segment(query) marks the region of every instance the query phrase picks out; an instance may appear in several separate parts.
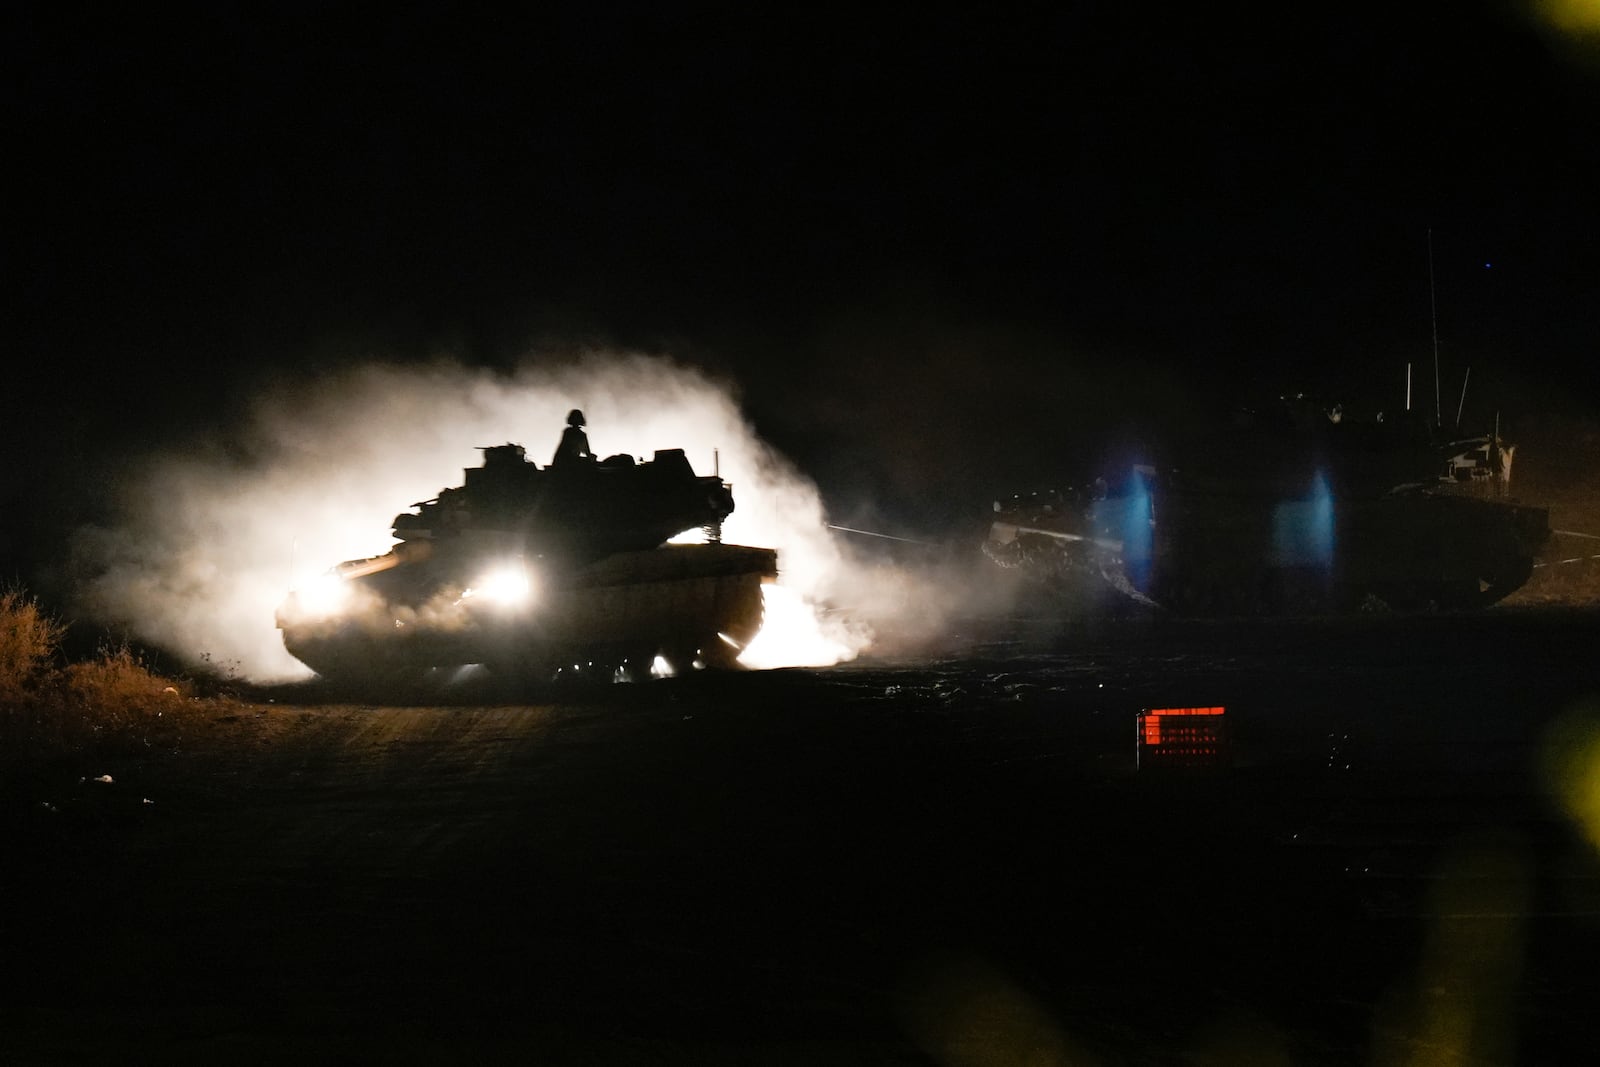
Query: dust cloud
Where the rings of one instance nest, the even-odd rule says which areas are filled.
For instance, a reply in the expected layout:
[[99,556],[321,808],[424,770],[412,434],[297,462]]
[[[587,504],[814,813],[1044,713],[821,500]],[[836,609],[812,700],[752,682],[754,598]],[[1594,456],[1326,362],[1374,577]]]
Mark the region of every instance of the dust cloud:
[[[387,552],[394,515],[463,481],[463,468],[481,463],[480,446],[520,442],[541,466],[549,461],[570,408],[585,411],[592,448],[600,456],[623,453],[646,459],[658,448],[682,448],[699,474],[717,471],[733,486],[737,508],[723,526],[726,542],[777,547],[781,576],[768,601],[768,624],[744,656],[750,666],[825,665],[852,658],[872,643],[871,616],[915,615],[926,628],[936,614],[903,572],[860,562],[830,532],[817,485],[761,440],[741,414],[733,387],[663,357],[594,352],[556,367],[531,365],[508,375],[443,361],[422,367],[367,365],[278,386],[260,397],[226,441],[208,441],[182,453],[151,456],[128,486],[119,523],[79,531],[74,548],[84,612],[182,658],[257,681],[287,680],[309,673],[283,649],[273,613],[285,594],[335,563]],[[859,611],[834,610],[843,594]]]

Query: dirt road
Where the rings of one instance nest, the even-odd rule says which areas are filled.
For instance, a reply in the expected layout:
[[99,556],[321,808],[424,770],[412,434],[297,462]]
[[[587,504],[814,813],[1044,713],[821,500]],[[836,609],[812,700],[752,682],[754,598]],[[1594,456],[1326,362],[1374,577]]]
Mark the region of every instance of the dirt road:
[[[1090,634],[1023,622],[989,627],[923,659],[546,693],[536,703],[496,704],[467,685],[411,707],[332,704],[312,689],[276,691],[182,748],[100,768],[114,783],[63,781],[53,810],[14,811],[4,936],[13,981],[0,1034],[4,1062],[152,1062],[947,1063],[1210,1062],[1383,1063],[1460,1048],[1471,1062],[1554,1063],[1595,1046],[1593,961],[1600,946],[1600,864],[1547,782],[1552,731],[1600,702],[1600,619],[1504,611],[1476,617],[1264,625],[1139,625]],[[1233,744],[1227,767],[1208,773],[1169,776],[1135,768],[1136,711],[1166,704],[1225,705]]]

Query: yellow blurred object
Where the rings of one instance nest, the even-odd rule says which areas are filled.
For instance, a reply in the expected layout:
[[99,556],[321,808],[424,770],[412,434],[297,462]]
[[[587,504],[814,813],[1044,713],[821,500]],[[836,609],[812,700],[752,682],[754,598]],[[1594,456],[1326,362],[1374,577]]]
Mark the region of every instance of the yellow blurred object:
[[1544,784],[1578,826],[1584,838],[1600,852],[1600,698],[1575,707],[1557,721],[1546,735],[1543,750],[1542,768]]
[[1542,18],[1557,29],[1567,33],[1581,34],[1588,33],[1600,33],[1600,0],[1538,0],[1537,9]]
[[1513,1062],[1518,1036],[1517,992],[1524,963],[1526,927],[1533,889],[1526,843],[1514,833],[1493,831],[1452,841],[1436,862],[1427,907],[1431,922],[1418,970],[1408,988],[1396,991],[1375,1025],[1376,1054],[1373,1062],[1384,1067],[1465,1067],[1476,1064]]
[[1089,1067],[1098,1062],[1069,1038],[1042,1004],[998,969],[980,959],[962,957],[927,961],[907,976],[900,994],[901,1021],[917,1044],[937,1063],[946,1067]]

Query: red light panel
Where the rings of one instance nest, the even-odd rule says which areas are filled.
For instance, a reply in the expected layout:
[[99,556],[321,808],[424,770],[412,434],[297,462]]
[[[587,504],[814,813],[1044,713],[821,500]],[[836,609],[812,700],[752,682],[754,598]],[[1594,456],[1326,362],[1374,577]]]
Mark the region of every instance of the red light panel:
[[1229,748],[1224,730],[1225,708],[1220,706],[1145,709],[1138,715],[1137,724],[1139,766],[1143,767],[1148,760],[1154,766],[1202,768],[1227,765]]
[[[1148,747],[1165,743],[1207,741],[1215,739],[1216,727],[1211,721],[1194,722],[1188,717],[1221,717],[1226,713],[1223,706],[1149,709],[1139,715],[1141,742]],[[1176,718],[1177,722],[1164,724],[1163,719]]]

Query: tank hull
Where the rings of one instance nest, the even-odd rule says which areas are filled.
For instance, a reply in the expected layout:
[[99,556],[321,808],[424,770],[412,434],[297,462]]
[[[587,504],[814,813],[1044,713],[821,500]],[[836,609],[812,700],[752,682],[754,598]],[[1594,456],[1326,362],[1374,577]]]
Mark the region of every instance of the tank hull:
[[1370,497],[1341,498],[1321,486],[1291,497],[1188,490],[1151,477],[1137,481],[1135,491],[1070,509],[1001,509],[983,548],[996,563],[1020,568],[1083,604],[1126,597],[1190,616],[1319,614],[1378,608],[1397,610],[1469,610],[1494,604],[1525,584],[1549,535],[1547,509],[1422,489]]
[[1418,492],[1371,499],[1312,498],[1260,502],[1177,495],[1167,498],[1147,554],[1128,554],[1121,562],[1133,585],[1156,602],[1188,615],[1269,615],[1340,612],[1385,607],[1394,610],[1467,610],[1490,606],[1520,588],[1530,578],[1538,549],[1549,535],[1546,509],[1439,493]]
[[319,674],[334,682],[364,684],[407,682],[435,669],[480,664],[513,679],[539,681],[574,672],[593,677],[643,679],[653,672],[735,667],[738,653],[759,631],[763,618],[762,585],[776,576],[776,553],[771,549],[704,543],[616,553],[577,569],[542,574],[533,562],[531,589],[526,604],[493,603],[451,579],[465,572],[459,560],[437,558],[363,561],[372,569],[346,579],[345,610],[326,615],[291,597],[277,615],[288,651]]
[[985,552],[998,563],[1023,569],[1060,588],[1090,584],[1184,614],[1202,616],[1306,614],[1359,610],[1473,609],[1496,603],[1525,584],[1550,534],[1547,509],[1521,504],[1508,496],[1512,447],[1495,433],[1465,440],[1445,439],[1415,411],[1356,418],[1297,394],[1234,411],[1227,420],[1169,430],[1168,440],[1145,442],[1135,463],[1116,462],[1087,485],[998,502]]

